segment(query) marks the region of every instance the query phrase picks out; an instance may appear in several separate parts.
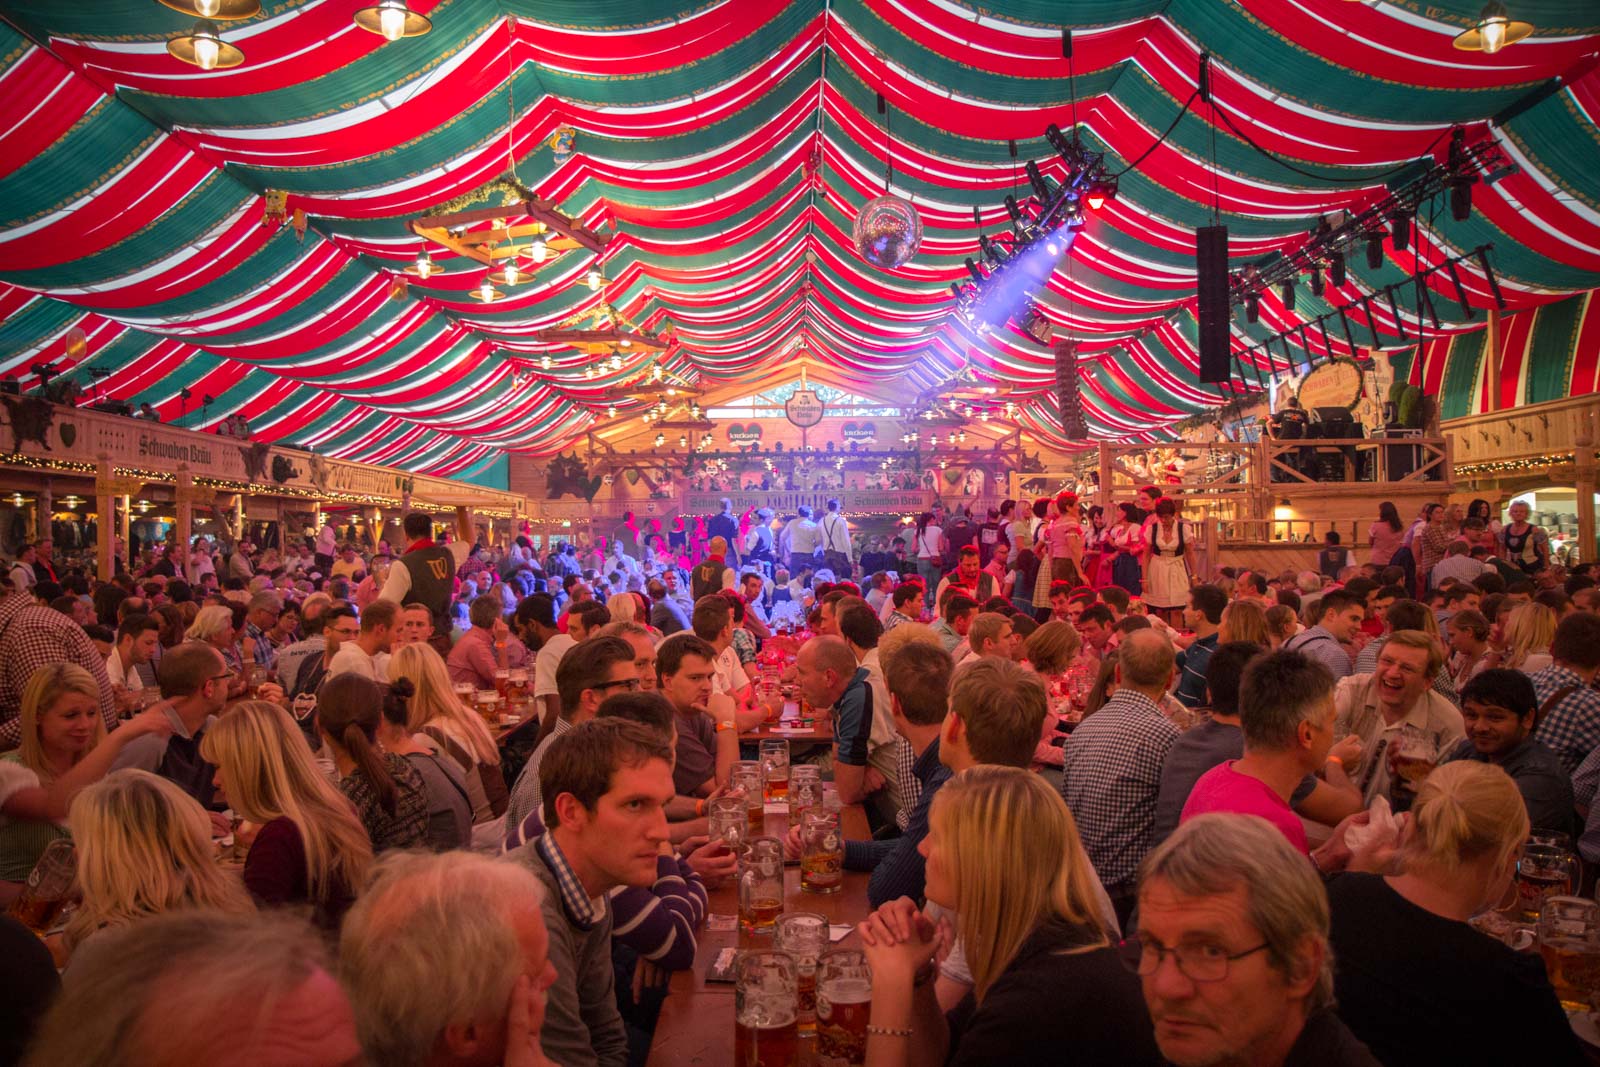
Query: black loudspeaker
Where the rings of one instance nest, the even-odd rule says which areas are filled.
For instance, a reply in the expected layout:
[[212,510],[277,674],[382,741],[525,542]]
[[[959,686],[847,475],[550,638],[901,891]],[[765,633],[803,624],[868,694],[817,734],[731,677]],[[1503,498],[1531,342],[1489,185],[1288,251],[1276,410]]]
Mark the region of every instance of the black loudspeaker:
[[1231,380],[1232,356],[1231,352],[1228,254],[1228,232],[1226,226],[1209,226],[1196,229],[1199,338],[1199,382],[1204,383],[1221,383]]
[[1053,346],[1055,362],[1057,397],[1062,425],[1063,436],[1068,440],[1079,441],[1088,439],[1088,432],[1082,412],[1075,342],[1070,339],[1057,339]]

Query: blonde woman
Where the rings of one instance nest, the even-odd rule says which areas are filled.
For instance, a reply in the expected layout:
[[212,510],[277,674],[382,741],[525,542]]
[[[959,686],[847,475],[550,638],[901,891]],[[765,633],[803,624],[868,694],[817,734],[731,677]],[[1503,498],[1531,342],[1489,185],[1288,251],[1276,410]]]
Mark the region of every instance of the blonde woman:
[[244,833],[249,847],[243,873],[244,885],[260,905],[311,904],[314,920],[325,929],[334,930],[365,879],[373,858],[371,843],[351,804],[318,768],[301,730],[283,709],[261,700],[236,703],[205,732],[201,744],[202,756],[217,767],[215,782],[237,816],[258,828]]
[[[1518,858],[1530,825],[1522,796],[1513,779],[1500,767],[1470,760],[1444,763],[1424,780],[1412,807],[1394,874],[1347,873],[1328,883],[1338,1016],[1382,1063],[1578,1064],[1584,1062],[1538,955],[1516,951],[1468,926],[1470,917],[1502,904],[1510,893]],[[1497,1017],[1516,1020],[1514,1027],[1483,1026],[1483,1005],[1493,1005]],[[1420,1017],[1432,1021],[1426,1029],[1415,1026]]]
[[606,601],[606,605],[613,623],[631,623],[637,621],[638,607],[638,600],[632,593],[622,592],[611,595]]
[[1505,627],[1503,639],[1503,648],[1491,651],[1484,661],[1487,668],[1500,667],[1519,670],[1531,676],[1551,664],[1550,646],[1554,638],[1557,625],[1557,617],[1552,609],[1540,603],[1525,603],[1513,610]]
[[413,734],[424,735],[437,751],[453,760],[462,769],[475,825],[486,824],[504,814],[508,803],[508,789],[501,770],[499,749],[482,718],[456,697],[445,663],[436,650],[424,643],[415,643],[395,649],[389,664],[390,683],[402,680],[409,682],[414,692],[409,701],[409,728]]
[[[1037,1062],[1041,1049],[1060,1048],[1076,1063],[1160,1064],[1138,980],[1122,966],[1100,913],[1095,876],[1064,800],[1036,775],[1018,768],[979,765],[947,781],[933,800],[928,833],[918,849],[926,859],[926,899],[944,910],[937,924],[908,897],[889,902],[857,927],[873,975],[866,1067],[918,1067]],[[957,936],[973,978],[972,988],[947,1015],[941,1012],[932,982],[918,980]],[[1072,1019],[1070,1033],[1063,1039],[1060,1022]]]
[[1236,642],[1246,642],[1266,648],[1272,647],[1266,610],[1252,600],[1234,600],[1224,610],[1219,628],[1218,645]]
[[107,773],[126,743],[150,733],[169,737],[173,726],[164,706],[158,705],[144,711],[107,736],[100,713],[99,689],[91,673],[73,663],[61,662],[38,668],[24,685],[20,706],[21,747],[0,757],[0,905],[8,904],[18,893],[43,851],[52,841],[69,835],[66,820],[69,803],[78,791]]
[[216,862],[212,847],[211,820],[200,804],[170,781],[138,769],[122,769],[83,790],[72,802],[70,820],[77,856],[77,878],[83,902],[68,924],[64,941],[69,952],[100,929],[122,925],[147,916],[187,909],[210,909],[244,916],[256,910],[243,886]]

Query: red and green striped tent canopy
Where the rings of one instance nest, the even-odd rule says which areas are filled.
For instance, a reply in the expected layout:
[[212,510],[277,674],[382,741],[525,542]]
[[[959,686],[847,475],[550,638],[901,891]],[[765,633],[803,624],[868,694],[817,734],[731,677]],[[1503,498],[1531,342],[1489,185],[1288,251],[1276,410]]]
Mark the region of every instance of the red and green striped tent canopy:
[[[1303,243],[1322,217],[1373,203],[1421,157],[1443,158],[1452,127],[1497,143],[1515,172],[1475,190],[1472,217],[1457,223],[1441,202],[1419,216],[1415,241],[1288,310],[1269,293],[1257,324],[1235,323],[1236,350],[1486,242],[1507,303],[1506,404],[1595,389],[1600,260],[1600,7],[1591,0],[1510,1],[1535,34],[1489,57],[1451,47],[1479,15],[1477,0],[993,0],[981,7],[945,0],[411,0],[433,31],[391,43],[353,23],[354,0],[265,0],[260,15],[221,27],[246,61],[208,73],[170,57],[164,45],[194,20],[151,0],[11,0],[0,15],[0,373],[36,387],[33,364],[51,362],[110,396],[154,404],[165,420],[200,427],[243,413],[257,434],[337,456],[471,478],[511,450],[551,454],[608,418],[606,393],[658,363],[673,377],[704,387],[764,380],[802,344],[863,395],[905,399],[958,376],[1008,390],[1024,430],[1059,448],[1051,353],[1014,328],[976,335],[953,314],[951,290],[980,234],[1005,227],[1004,194],[1027,192],[1020,161],[1062,173],[1042,131],[1052,122],[1076,133],[1122,175],[1119,195],[1094,214],[1037,299],[1058,332],[1078,338],[1085,416],[1094,437],[1157,441],[1232,393],[1197,381],[1194,229],[1220,216],[1236,268]],[[487,268],[441,253],[442,271],[394,296],[393,283],[424,247],[408,223],[507,175],[609,239],[601,256],[575,251],[548,260],[495,304],[471,299]],[[1415,370],[1455,414],[1480,408],[1487,281],[1470,261],[1462,270],[1471,318],[1438,282],[1439,332],[1400,309],[1408,335],[1428,338]],[[892,191],[916,204],[926,230],[919,255],[893,272],[870,267],[853,249],[849,229],[862,203],[884,191],[890,162]],[[623,349],[620,371],[535,333],[594,316],[605,305],[639,329],[671,333],[669,350]],[[1211,55],[1215,105],[1248,140],[1192,98],[1201,53]],[[307,228],[263,224],[267,191],[282,191]],[[1403,340],[1381,301],[1372,324],[1389,344]],[[1073,69],[1063,57],[1062,28],[1073,30]]]

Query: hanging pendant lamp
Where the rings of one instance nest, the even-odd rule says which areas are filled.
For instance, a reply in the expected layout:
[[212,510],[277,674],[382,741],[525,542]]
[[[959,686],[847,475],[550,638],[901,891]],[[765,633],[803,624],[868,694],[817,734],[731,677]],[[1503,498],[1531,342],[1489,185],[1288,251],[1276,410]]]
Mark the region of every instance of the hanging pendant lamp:
[[1456,36],[1453,41],[1454,47],[1459,50],[1476,51],[1491,55],[1531,35],[1534,27],[1530,23],[1511,19],[1505,5],[1498,0],[1490,0],[1484,7],[1475,26]]
[[245,58],[243,51],[236,46],[221,39],[216,24],[204,18],[196,23],[189,33],[170,39],[167,44],[167,50],[173,57],[207,72],[235,67],[243,63]]
[[392,42],[400,39],[425,35],[432,29],[432,21],[426,17],[410,10],[406,0],[379,0],[378,4],[357,10],[353,16],[356,24],[362,28],[377,34]]

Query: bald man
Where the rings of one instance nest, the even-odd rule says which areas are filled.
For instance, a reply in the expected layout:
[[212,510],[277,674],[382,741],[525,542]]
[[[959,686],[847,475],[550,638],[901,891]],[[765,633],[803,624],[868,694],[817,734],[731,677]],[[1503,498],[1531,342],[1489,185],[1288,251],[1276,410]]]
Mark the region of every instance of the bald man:
[[833,779],[842,803],[865,803],[872,828],[894,821],[903,801],[895,772],[894,734],[884,738],[875,737],[874,725],[879,715],[889,715],[888,698],[880,682],[876,685],[868,668],[859,665],[849,643],[837,636],[825,636],[812,639],[800,648],[796,663],[796,680],[805,699],[815,707],[830,707],[834,726]]

